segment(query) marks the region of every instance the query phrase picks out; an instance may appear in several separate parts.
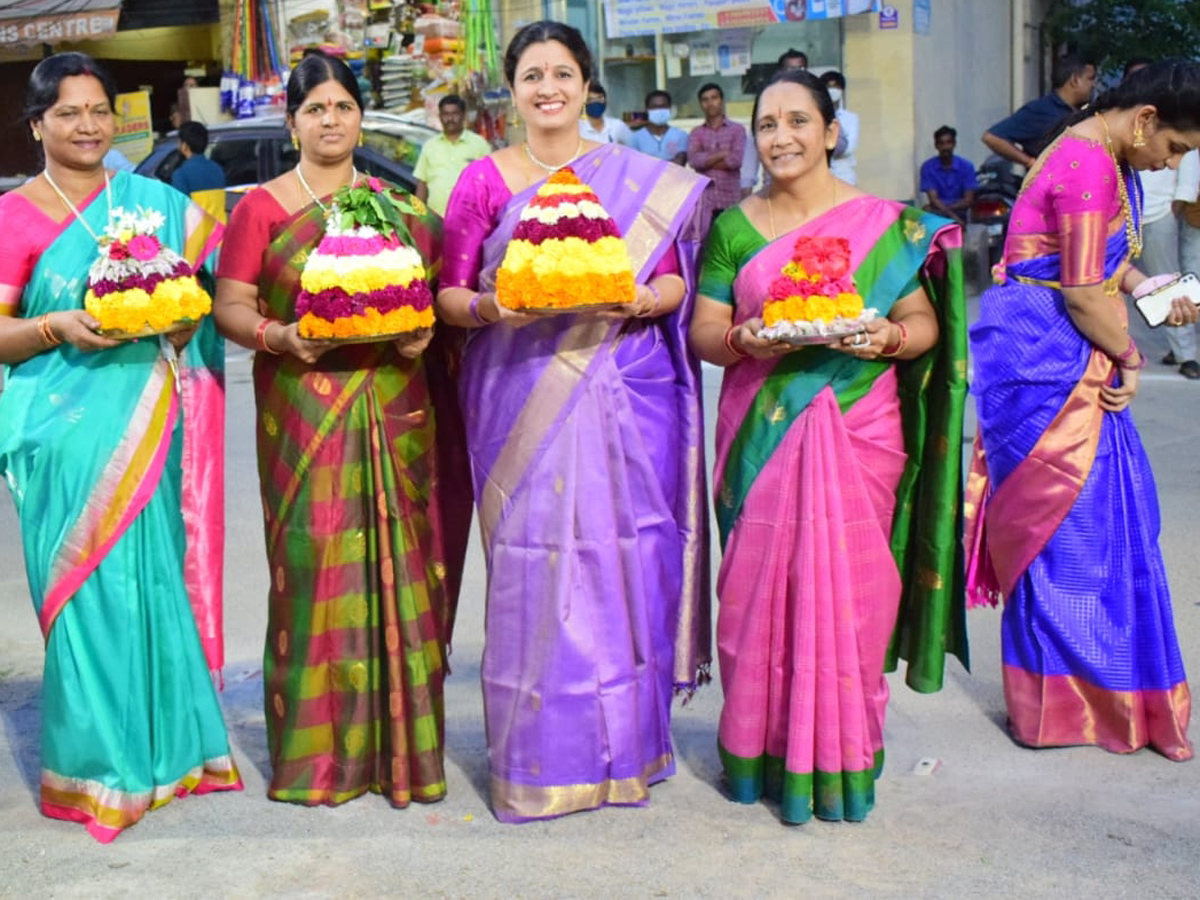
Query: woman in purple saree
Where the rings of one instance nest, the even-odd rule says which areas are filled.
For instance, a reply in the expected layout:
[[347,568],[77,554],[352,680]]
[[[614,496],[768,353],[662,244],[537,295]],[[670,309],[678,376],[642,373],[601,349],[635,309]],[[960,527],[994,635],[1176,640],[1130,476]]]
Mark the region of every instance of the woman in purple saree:
[[[449,202],[439,308],[450,323],[473,328],[462,359],[460,394],[489,578],[482,673],[494,812],[501,821],[520,822],[609,805],[645,805],[648,785],[674,773],[668,711],[674,690],[693,687],[707,658],[707,552],[698,367],[685,348],[696,245],[685,232],[706,182],[691,173],[614,144],[592,149],[579,142],[577,127],[591,64],[578,31],[555,23],[536,23],[518,34],[506,54],[506,71],[527,129],[529,145],[506,148],[466,168]],[[586,315],[514,316],[494,303],[494,277],[521,211],[552,167],[536,160],[567,160],[601,200],[628,243],[639,290],[636,311],[669,314],[638,317]]]
[[[1128,408],[1144,360],[1126,331],[1127,313],[1117,290],[1141,294],[1151,283],[1128,262],[1141,249],[1140,190],[1135,170],[1175,165],[1184,151],[1200,144],[1200,65],[1160,63],[1136,73],[1098,102],[1045,150],[1027,177],[1015,208],[996,287],[983,294],[980,320],[971,331],[979,430],[968,493],[969,588],[975,602],[1005,600],[1002,628],[1003,677],[1010,729],[1017,742],[1034,747],[1091,744],[1126,753],[1148,745],[1175,761],[1193,756],[1187,734],[1190,696],[1174,631],[1169,590],[1158,542],[1160,520],[1152,473]],[[1195,320],[1195,307],[1184,302],[1173,312],[1174,322]]]

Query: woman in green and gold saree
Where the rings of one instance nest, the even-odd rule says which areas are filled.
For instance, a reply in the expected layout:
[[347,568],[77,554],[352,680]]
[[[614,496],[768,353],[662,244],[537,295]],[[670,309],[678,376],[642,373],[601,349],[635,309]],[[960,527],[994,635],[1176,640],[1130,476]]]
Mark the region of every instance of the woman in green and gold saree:
[[[394,806],[440,800],[446,789],[443,767],[443,683],[452,610],[441,543],[433,412],[423,350],[428,339],[337,345],[298,337],[295,308],[304,261],[323,236],[330,194],[355,178],[353,151],[359,136],[363,108],[356,81],[343,63],[318,54],[304,58],[288,82],[288,114],[301,153],[297,168],[249,193],[234,210],[219,273],[216,317],[227,337],[258,350],[254,363],[259,467],[271,584],[263,684],[274,799],[311,805],[341,803],[369,790],[384,794]],[[417,248],[431,270],[438,253],[438,220],[429,214],[405,222]]]

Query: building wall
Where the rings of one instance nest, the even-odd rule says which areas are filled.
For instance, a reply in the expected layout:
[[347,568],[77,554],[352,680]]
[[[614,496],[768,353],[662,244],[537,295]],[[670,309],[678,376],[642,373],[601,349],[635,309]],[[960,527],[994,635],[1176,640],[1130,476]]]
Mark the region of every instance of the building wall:
[[929,34],[913,32],[913,0],[891,0],[900,13],[898,29],[880,30],[878,15],[851,16],[844,20],[844,70],[847,80],[846,106],[860,116],[860,142],[857,155],[859,186],[870,193],[905,201],[917,197],[919,163],[933,154],[932,131],[946,123],[959,131],[958,153],[978,164],[987,154],[980,138],[986,127],[1008,114],[1012,89],[1011,0],[933,0]]

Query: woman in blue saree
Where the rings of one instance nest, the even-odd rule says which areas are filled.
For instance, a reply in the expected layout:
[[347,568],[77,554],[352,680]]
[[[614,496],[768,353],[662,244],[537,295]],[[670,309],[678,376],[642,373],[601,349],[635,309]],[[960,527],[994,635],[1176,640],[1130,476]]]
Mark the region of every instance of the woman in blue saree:
[[[1035,747],[1089,744],[1124,754],[1148,745],[1174,761],[1191,758],[1193,751],[1187,735],[1190,696],[1173,624],[1170,595],[1158,541],[1160,520],[1152,473],[1129,409],[1145,359],[1127,332],[1127,311],[1118,291],[1140,295],[1155,284],[1129,263],[1141,247],[1141,196],[1136,170],[1175,167],[1184,153],[1200,144],[1200,64],[1164,62],[1137,71],[1070,124],[1043,152],[1027,176],[1014,210],[996,285],[982,296],[980,321],[970,331],[979,427],[966,505],[969,568],[967,585],[975,602],[1006,601],[1002,622],[1003,678],[1010,730],[1019,743]],[[1172,312],[1172,325],[1196,320],[1196,307],[1181,301]]]
[[125,173],[110,176],[101,163],[113,135],[114,82],[86,56],[71,52],[40,62],[30,79],[26,119],[46,154],[44,173],[0,200],[0,214],[11,229],[0,253],[0,361],[8,366],[0,406],[0,468],[12,491],[21,529],[29,585],[46,643],[42,701],[41,807],[47,816],[81,822],[103,843],[173,796],[241,788],[210,674],[221,666],[220,618],[223,401],[220,340],[207,319],[194,334],[173,335],[169,346],[150,340],[119,342],[96,334],[97,322],[81,308],[89,269],[113,209],[157,210],[166,217],[158,238],[197,267],[215,250],[221,227],[171,187]]
[[[686,325],[691,309],[696,243],[686,229],[706,181],[685,170],[614,144],[597,147],[579,139],[578,122],[590,76],[590,56],[577,30],[545,21],[528,26],[515,36],[504,59],[516,106],[526,123],[527,143],[503,149],[465,169],[449,201],[439,309],[452,324],[472,329],[461,364],[460,393],[488,571],[486,637],[482,673],[494,812],[504,822],[528,821],[609,805],[643,805],[650,786],[675,771],[669,728],[672,691],[694,686],[708,652],[706,523],[698,369],[686,346]],[[515,315],[495,303],[495,275],[521,212],[548,174],[569,163],[613,218],[627,243],[638,288],[636,300],[618,314]]]

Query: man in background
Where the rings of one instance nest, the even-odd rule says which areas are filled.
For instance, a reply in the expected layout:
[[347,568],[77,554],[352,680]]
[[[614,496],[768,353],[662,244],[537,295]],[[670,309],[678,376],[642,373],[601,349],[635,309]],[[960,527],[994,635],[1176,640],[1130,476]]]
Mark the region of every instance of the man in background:
[[189,121],[181,124],[178,130],[178,149],[184,160],[172,173],[171,185],[183,193],[190,195],[198,191],[215,190],[223,190],[226,185],[226,178],[222,167],[205,156],[205,151],[209,141],[209,135],[206,126],[196,121]]
[[1052,67],[1052,92],[1025,104],[1009,117],[992,126],[982,137],[983,143],[994,153],[1029,168],[1044,147],[1048,136],[1061,121],[1091,100],[1096,84],[1096,66],[1074,54],[1067,54],[1055,60]]
[[469,163],[487,156],[492,148],[482,136],[465,129],[466,105],[463,99],[455,94],[448,94],[439,99],[438,110],[443,131],[423,144],[413,174],[417,181],[416,196],[440,216],[444,216],[450,194],[459,176]]
[[653,90],[646,95],[645,101],[647,112],[648,124],[633,133],[632,144],[633,148],[665,161],[673,162],[682,166],[686,164],[687,157],[688,135],[682,129],[670,125],[672,100],[671,95],[664,90]]
[[746,131],[743,126],[728,119],[725,114],[723,91],[716,83],[707,83],[700,88],[698,94],[700,105],[706,120],[690,132],[687,147],[687,162],[694,169],[711,180],[711,185],[705,190],[703,201],[705,206],[704,219],[707,222],[724,210],[737,204],[741,198],[741,173],[746,144]]
[[926,193],[928,202],[925,209],[953,219],[965,227],[966,214],[973,204],[978,185],[975,168],[970,161],[955,155],[957,131],[949,126],[943,125],[934,132],[934,142],[937,155],[925,161],[920,170],[920,190]]
[[[1177,218],[1179,238],[1179,259],[1181,271],[1200,275],[1200,151],[1193,150],[1183,156],[1177,171],[1177,180],[1172,209]],[[1172,350],[1162,362],[1171,365],[1179,363],[1181,374],[1190,379],[1200,377],[1200,367],[1194,359],[1196,342],[1194,325],[1168,327],[1168,338],[1174,333],[1183,349],[1179,355],[1175,354],[1175,343],[1171,342]],[[1177,357],[1185,355],[1189,346],[1192,350],[1192,360],[1181,360]]]
[[839,138],[830,163],[830,169],[833,175],[851,184],[856,184],[856,159],[855,155],[859,139],[859,119],[857,115],[846,108],[844,96],[846,85],[845,77],[838,70],[828,70],[820,76],[822,83],[826,88],[834,104],[836,118],[840,125]]
[[617,143],[627,146],[631,146],[632,132],[621,119],[605,115],[607,107],[607,97],[605,88],[597,79],[589,83],[584,117],[580,121],[580,134],[584,139],[602,143]]
[[778,70],[786,70],[790,69],[803,70],[807,70],[808,66],[808,57],[804,52],[790,48],[778,58]]

